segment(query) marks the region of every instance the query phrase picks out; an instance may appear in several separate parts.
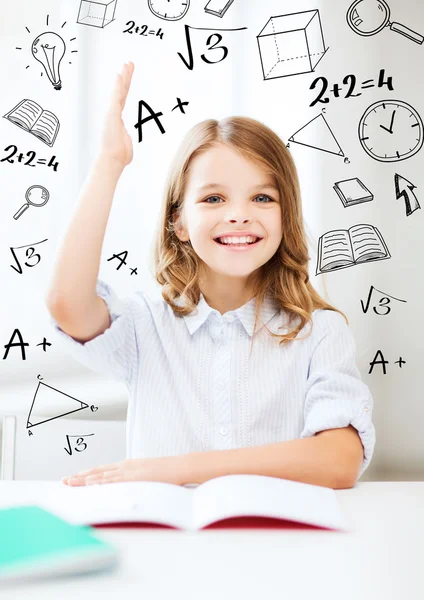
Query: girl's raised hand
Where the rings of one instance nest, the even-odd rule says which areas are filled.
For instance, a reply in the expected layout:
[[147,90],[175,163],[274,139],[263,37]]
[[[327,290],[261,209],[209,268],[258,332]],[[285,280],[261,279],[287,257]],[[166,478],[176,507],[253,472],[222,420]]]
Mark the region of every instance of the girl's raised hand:
[[109,108],[106,114],[106,118],[104,126],[101,147],[101,155],[117,161],[123,168],[131,162],[133,157],[133,146],[131,138],[126,129],[122,118],[122,114],[126,101],[131,82],[134,69],[134,65],[131,61],[124,65],[121,71],[117,76]]

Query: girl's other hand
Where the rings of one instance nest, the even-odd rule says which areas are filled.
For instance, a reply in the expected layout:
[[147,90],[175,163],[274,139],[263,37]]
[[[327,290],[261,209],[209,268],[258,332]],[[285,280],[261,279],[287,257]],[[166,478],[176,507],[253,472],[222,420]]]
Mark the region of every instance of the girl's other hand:
[[81,472],[69,477],[62,477],[61,482],[70,486],[81,486],[95,484],[113,483],[135,481],[153,481],[169,483],[177,485],[185,485],[184,462],[184,457],[178,456],[170,456],[139,459],[127,459],[113,463],[103,465]]
[[133,157],[133,146],[131,138],[126,129],[122,118],[122,114],[126,101],[131,82],[134,69],[134,64],[130,61],[129,63],[125,63],[121,71],[117,76],[109,108],[106,114],[101,147],[101,156],[105,156],[117,161],[123,168],[131,162]]

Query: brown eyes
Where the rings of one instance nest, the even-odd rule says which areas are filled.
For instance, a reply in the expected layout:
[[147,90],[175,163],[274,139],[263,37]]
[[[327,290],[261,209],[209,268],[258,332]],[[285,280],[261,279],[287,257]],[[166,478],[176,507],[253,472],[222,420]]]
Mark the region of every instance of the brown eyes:
[[[258,203],[263,203],[268,204],[266,203],[274,202],[274,200],[267,195],[262,194],[257,196],[253,199],[260,198],[264,198],[268,200],[268,202],[265,202],[261,201]],[[222,198],[221,197],[214,195],[215,196],[210,196],[204,200],[202,201],[210,204],[217,204],[217,202],[208,202],[208,200],[212,199],[216,199],[220,200]]]

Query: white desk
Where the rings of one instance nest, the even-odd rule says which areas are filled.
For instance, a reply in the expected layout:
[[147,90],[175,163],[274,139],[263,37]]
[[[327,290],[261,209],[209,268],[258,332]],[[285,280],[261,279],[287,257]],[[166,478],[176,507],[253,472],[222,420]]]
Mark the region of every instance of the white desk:
[[[121,564],[114,573],[92,574],[0,588],[1,600],[58,600],[112,599],[183,600],[284,600],[424,600],[424,482],[358,482],[353,489],[335,490],[342,509],[355,531],[347,533],[321,530],[235,529],[206,530],[195,533],[169,529],[96,528],[96,534],[116,545],[121,554]],[[0,507],[9,499],[24,498],[35,486],[48,485],[52,482],[13,481],[0,483]]]

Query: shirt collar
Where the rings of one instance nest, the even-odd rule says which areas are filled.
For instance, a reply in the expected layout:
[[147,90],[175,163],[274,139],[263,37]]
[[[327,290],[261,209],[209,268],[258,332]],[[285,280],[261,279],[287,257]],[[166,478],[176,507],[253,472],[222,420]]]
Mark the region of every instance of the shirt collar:
[[[190,333],[193,334],[208,318],[212,313],[216,313],[219,317],[225,321],[231,315],[236,315],[244,327],[249,336],[253,336],[254,328],[256,300],[257,299],[253,298],[245,304],[237,309],[228,312],[222,315],[215,309],[209,306],[201,292],[197,308],[189,314],[183,317]],[[261,307],[257,329],[268,323],[275,314],[280,310],[272,298],[266,296]],[[183,304],[181,297],[176,304]]]

